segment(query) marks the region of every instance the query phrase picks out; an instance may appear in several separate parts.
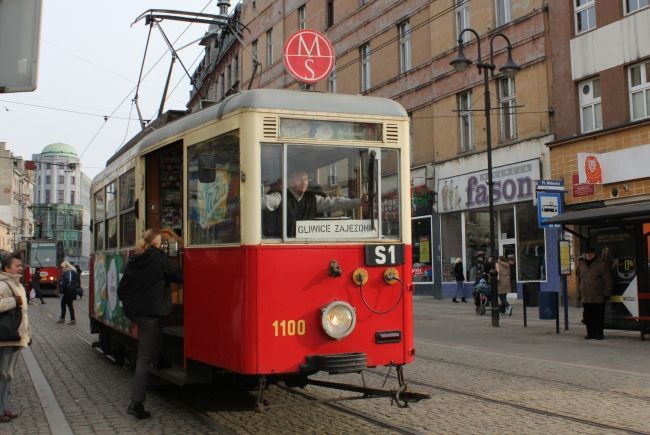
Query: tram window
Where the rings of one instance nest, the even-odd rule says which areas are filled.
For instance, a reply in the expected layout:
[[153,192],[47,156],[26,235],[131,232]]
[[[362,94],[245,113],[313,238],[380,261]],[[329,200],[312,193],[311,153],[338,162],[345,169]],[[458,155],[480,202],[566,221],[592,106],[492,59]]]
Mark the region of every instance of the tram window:
[[207,244],[240,243],[240,199],[239,195],[240,167],[239,131],[234,131],[188,147],[188,180],[189,244],[196,245]]
[[106,223],[106,227],[107,235],[106,240],[107,244],[106,248],[108,249],[117,248],[117,217],[107,219]]
[[95,194],[94,207],[94,218],[95,224],[94,229],[95,245],[94,243],[95,250],[104,250],[104,221],[105,217],[104,190],[102,189]]
[[120,242],[121,246],[134,246],[136,239],[135,214],[135,170],[133,169],[120,177],[119,199],[120,207]]
[[106,217],[109,218],[117,215],[117,184],[115,180],[106,186]]
[[100,222],[96,224],[95,225],[95,250],[99,250],[100,251],[104,249],[104,222]]
[[[263,144],[261,151],[261,168],[263,191],[261,207],[262,223],[262,237],[269,239],[282,238],[283,213],[286,209],[286,238],[302,241],[333,240],[358,240],[379,238],[379,227],[383,237],[399,238],[399,185],[398,181],[399,157],[397,150],[386,150],[379,152],[367,148],[355,147],[334,147],[299,145],[286,145],[286,169],[282,160],[282,145]],[[286,172],[286,179],[283,183],[283,172]],[[286,206],[281,203],[286,200]]]

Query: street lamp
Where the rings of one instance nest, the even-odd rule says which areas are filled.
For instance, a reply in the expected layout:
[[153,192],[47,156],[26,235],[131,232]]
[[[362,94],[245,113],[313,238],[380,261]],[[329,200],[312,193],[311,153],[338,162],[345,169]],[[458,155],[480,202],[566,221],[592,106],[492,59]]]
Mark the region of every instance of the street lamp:
[[[482,58],[480,37],[476,31],[470,28],[466,28],[460,32],[458,42],[458,55],[450,63],[458,73],[464,71],[473,63],[464,55],[462,35],[466,32],[472,33],[476,38],[478,53],[478,58],[476,63],[479,73],[483,72],[484,96],[485,103],[484,111],[486,124],[487,148],[488,193],[490,237],[491,249],[494,253],[496,246],[495,239],[494,222],[493,184],[492,163],[491,121],[490,117],[491,105],[489,90],[489,81],[488,70],[493,77],[495,69],[493,43],[495,38],[502,37],[507,42],[507,62],[499,69],[505,78],[513,78],[521,68],[512,60],[512,47],[508,38],[503,33],[496,33],[490,37],[490,53],[489,62],[485,63]],[[490,275],[491,297],[491,312],[492,326],[499,327],[499,314],[497,288],[495,271],[491,270]]]

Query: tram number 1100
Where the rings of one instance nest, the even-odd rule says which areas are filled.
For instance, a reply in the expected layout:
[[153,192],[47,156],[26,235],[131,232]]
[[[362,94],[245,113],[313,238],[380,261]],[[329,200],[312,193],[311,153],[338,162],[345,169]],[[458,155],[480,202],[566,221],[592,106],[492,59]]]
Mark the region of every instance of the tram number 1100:
[[277,320],[272,323],[274,330],[274,334],[276,337],[280,336],[284,336],[305,335],[306,325],[305,320],[283,320],[279,321]]

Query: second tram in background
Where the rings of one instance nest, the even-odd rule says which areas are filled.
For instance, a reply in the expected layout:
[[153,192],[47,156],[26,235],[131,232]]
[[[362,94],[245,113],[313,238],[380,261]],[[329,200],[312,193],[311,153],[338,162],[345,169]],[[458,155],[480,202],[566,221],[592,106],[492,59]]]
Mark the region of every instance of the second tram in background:
[[60,277],[60,265],[64,259],[64,255],[63,242],[59,240],[47,239],[31,239],[29,240],[23,240],[18,243],[18,251],[24,260],[26,266],[24,272],[24,281],[26,289],[30,290],[31,277],[37,267],[40,271],[41,291],[43,295],[59,295],[58,285]]
[[401,399],[417,400],[423,396],[404,394],[402,367],[414,358],[412,311],[409,151],[408,115],[398,103],[382,98],[281,90],[254,90],[236,94],[215,105],[167,123],[169,113],[117,152],[92,184],[94,240],[89,299],[92,332],[99,333],[99,346],[118,360],[135,357],[137,330],[125,317],[116,290],[122,271],[145,228],[162,228],[165,251],[184,272],[184,286],[173,286],[174,311],[164,326],[164,353],[173,366],[157,374],[179,383],[208,381],[217,369],[260,378],[260,396],[266,382],[287,378],[298,384],[310,382],[309,376],[321,370],[331,373],[357,372],[368,367],[395,366],[399,373]]

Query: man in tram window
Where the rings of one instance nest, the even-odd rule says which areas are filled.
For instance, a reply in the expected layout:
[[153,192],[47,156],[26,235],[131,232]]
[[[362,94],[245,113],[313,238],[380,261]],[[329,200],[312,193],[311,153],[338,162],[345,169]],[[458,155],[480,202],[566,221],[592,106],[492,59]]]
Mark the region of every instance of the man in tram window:
[[[287,237],[295,237],[296,221],[314,219],[319,215],[335,211],[349,211],[367,205],[368,197],[364,194],[362,198],[329,197],[315,190],[309,184],[309,179],[305,170],[295,170],[290,173],[288,180],[287,199]],[[269,192],[262,197],[262,207],[265,216],[263,224],[263,231],[265,236],[278,237],[282,236],[281,225],[282,220],[281,213],[282,192],[272,188]]]

